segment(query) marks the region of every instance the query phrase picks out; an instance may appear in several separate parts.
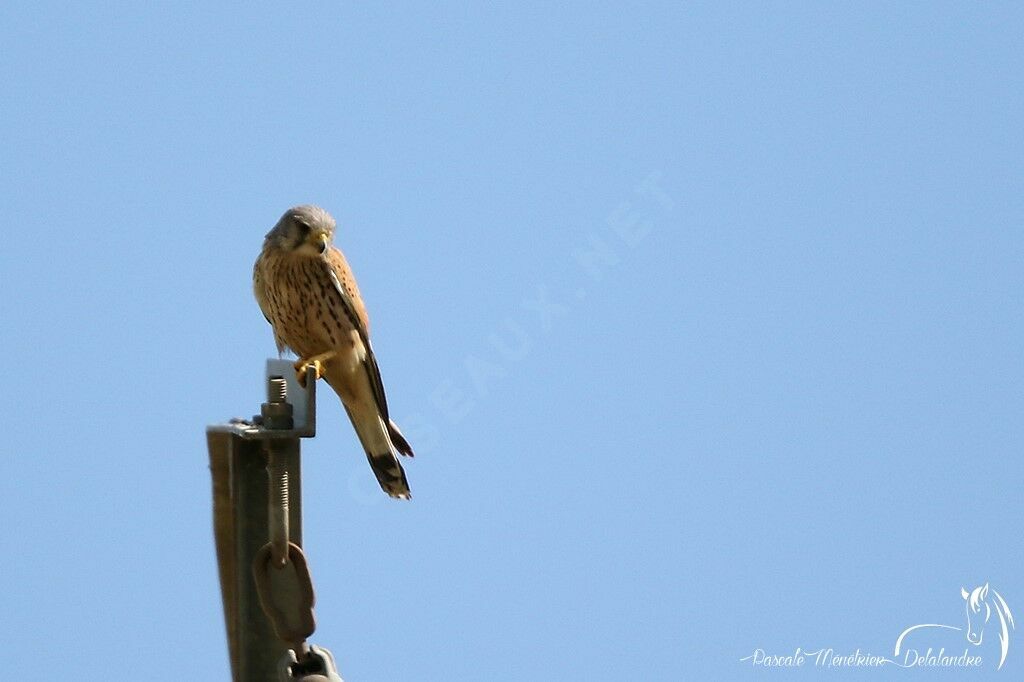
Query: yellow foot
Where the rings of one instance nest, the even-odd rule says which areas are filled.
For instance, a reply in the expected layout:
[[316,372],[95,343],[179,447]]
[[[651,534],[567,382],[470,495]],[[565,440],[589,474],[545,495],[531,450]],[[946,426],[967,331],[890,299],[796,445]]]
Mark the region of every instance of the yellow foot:
[[322,376],[322,363],[319,361],[315,361],[307,362],[303,361],[301,362],[296,362],[294,365],[298,382],[304,388],[306,387],[307,377],[307,368],[311,366],[314,370],[314,379],[319,380]]
[[323,363],[333,358],[336,354],[336,350],[323,353],[307,358],[300,358],[294,365],[298,381],[301,386],[305,388],[307,369],[311,366],[314,370],[314,377],[316,381],[323,377]]

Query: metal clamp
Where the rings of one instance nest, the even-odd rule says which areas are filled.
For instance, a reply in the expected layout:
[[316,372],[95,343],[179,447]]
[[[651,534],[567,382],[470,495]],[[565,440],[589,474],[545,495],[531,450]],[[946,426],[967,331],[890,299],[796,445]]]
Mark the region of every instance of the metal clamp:
[[315,597],[307,561],[300,547],[292,542],[288,546],[288,561],[282,566],[274,565],[272,544],[268,543],[255,556],[252,566],[253,575],[259,600],[264,612],[271,621],[278,639],[297,648],[315,631],[315,618],[313,612]]
[[333,656],[329,650],[311,644],[308,651],[300,661],[294,650],[289,650],[280,660],[278,666],[278,677],[280,682],[300,681],[305,682],[344,682],[337,670]]
[[[234,418],[227,424],[212,425],[207,428],[207,433],[224,433],[233,435],[246,440],[268,440],[279,439],[312,438],[316,436],[316,370],[312,367],[308,367],[305,377],[306,387],[301,386],[298,381],[291,362],[284,360],[268,360],[266,366],[266,375],[270,378],[281,378],[285,383],[286,401],[291,405],[293,413],[293,425],[287,428],[264,428],[265,418],[262,413],[250,419]],[[303,395],[303,400],[288,400],[287,396]]]
[[323,657],[305,643],[316,627],[313,612],[314,595],[307,562],[302,552],[300,439],[315,436],[315,370],[306,371],[306,385],[300,387],[291,362],[271,359],[267,364],[268,396],[259,414],[249,420],[236,419],[206,428],[213,484],[214,528],[233,678],[236,682],[270,679],[277,672],[279,660],[286,651],[298,652],[296,676],[281,679],[339,680],[329,653]]

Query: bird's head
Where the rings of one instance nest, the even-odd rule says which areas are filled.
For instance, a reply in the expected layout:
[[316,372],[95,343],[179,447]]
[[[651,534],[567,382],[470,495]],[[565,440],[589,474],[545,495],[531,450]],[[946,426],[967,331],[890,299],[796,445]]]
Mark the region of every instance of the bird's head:
[[292,208],[285,212],[273,229],[266,236],[266,244],[296,255],[319,256],[325,253],[333,239],[336,223],[332,216],[320,207],[311,205],[300,205]]

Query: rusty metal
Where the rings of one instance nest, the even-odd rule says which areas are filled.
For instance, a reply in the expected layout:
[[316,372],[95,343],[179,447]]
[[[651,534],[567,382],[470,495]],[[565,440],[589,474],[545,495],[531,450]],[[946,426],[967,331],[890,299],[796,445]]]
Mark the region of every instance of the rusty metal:
[[[306,646],[300,642],[283,642],[276,636],[273,624],[261,607],[250,563],[264,547],[269,547],[271,517],[275,512],[285,521],[287,538],[298,549],[302,544],[299,439],[315,437],[315,371],[307,371],[305,389],[299,385],[289,361],[268,360],[267,377],[284,381],[268,381],[268,402],[253,420],[234,419],[227,423],[208,426],[207,436],[213,487],[214,531],[233,679],[237,682],[274,682],[277,678],[278,661],[295,645],[303,655]],[[268,450],[274,451],[273,459],[282,461],[288,478],[278,494],[285,494],[288,508],[271,504],[267,467],[270,462]],[[294,592],[300,600],[308,593],[311,608],[312,584],[305,588],[301,586]],[[292,423],[287,423],[284,404],[291,407]],[[288,564],[292,564],[291,544],[286,541]],[[303,616],[292,619],[301,625],[309,623]]]
[[[274,565],[280,567],[287,563],[289,547],[289,509],[290,505],[289,484],[289,460],[297,458],[298,438],[264,440],[264,448],[267,458],[268,496],[268,519],[269,537]],[[294,427],[293,408],[287,401],[287,383],[283,376],[271,376],[268,380],[268,401],[261,406],[262,425],[264,429],[289,430]]]
[[313,612],[315,597],[307,561],[300,547],[293,543],[288,546],[288,560],[281,566],[274,564],[272,546],[268,543],[258,552],[253,561],[252,570],[258,596],[264,612],[272,623],[278,639],[298,649],[315,630],[315,620]]
[[267,457],[268,497],[268,518],[269,544],[274,565],[280,567],[287,563],[290,539],[290,526],[289,522],[290,502],[289,486],[290,476],[288,462],[290,455],[288,446],[280,444],[279,441],[266,441],[264,446]]

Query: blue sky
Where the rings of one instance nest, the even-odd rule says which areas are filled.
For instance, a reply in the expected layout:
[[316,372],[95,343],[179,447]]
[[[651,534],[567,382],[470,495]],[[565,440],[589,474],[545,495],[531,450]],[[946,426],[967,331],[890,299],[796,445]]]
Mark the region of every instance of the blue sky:
[[[322,390],[318,438],[304,444],[305,541],[318,594],[316,642],[333,650],[346,680],[625,680],[754,679],[768,674],[741,657],[827,648],[889,655],[898,632],[915,623],[966,624],[961,591],[988,583],[1018,612],[1024,611],[1021,533],[1024,155],[1021,133],[1024,12],[1016,3],[642,3],[517,3],[513,6],[325,3],[293,8],[197,3],[13,3],[0,7],[3,232],[0,331],[7,412],[0,538],[7,549],[0,620],[12,680],[45,668],[96,681],[131,663],[153,680],[227,679],[227,663],[212,541],[204,426],[259,409],[264,358],[275,354],[271,334],[251,295],[251,268],[264,234],[288,206],[313,201],[331,211],[373,317],[373,337],[394,414],[419,452],[407,468],[415,500],[397,504],[380,494],[339,404]],[[1023,650],[1014,633],[1001,672],[993,620],[980,647],[981,677],[1019,677]],[[921,634],[917,648],[968,649],[963,632]],[[887,680],[935,676],[936,670],[829,671]]]

